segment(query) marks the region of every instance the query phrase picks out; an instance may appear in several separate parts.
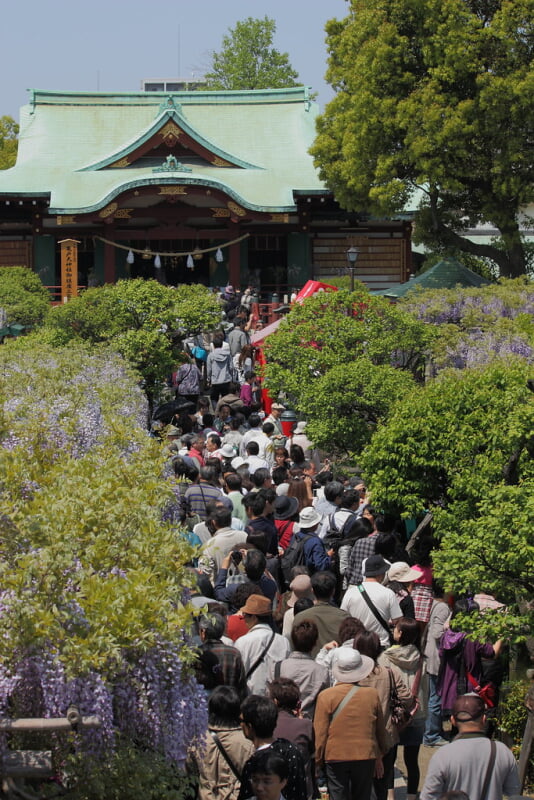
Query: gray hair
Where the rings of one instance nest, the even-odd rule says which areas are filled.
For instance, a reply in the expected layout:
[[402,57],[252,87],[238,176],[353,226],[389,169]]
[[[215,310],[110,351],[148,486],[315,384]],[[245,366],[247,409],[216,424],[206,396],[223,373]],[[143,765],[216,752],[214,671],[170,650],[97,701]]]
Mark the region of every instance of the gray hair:
[[225,618],[220,613],[213,612],[200,618],[199,623],[199,630],[204,631],[206,639],[211,640],[220,639],[224,632],[226,624]]

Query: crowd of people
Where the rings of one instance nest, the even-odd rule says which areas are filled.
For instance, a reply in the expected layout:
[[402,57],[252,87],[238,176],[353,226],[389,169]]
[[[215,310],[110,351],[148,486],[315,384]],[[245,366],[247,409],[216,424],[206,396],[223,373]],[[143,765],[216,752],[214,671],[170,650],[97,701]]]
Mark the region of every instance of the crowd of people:
[[[436,583],[432,568],[433,539],[428,529],[408,546],[404,524],[375,507],[364,479],[341,471],[312,446],[302,420],[287,438],[279,421],[285,405],[276,401],[264,410],[249,333],[250,309],[236,306],[231,330],[188,342],[188,354],[172,380],[178,402],[169,425],[158,429],[176,481],[176,520],[198,551],[190,567],[196,587],[190,601],[199,609],[197,677],[208,692],[209,724],[205,749],[192,759],[199,776],[199,800],[280,800],[308,800],[328,794],[332,800],[394,800],[394,770],[398,751],[404,759],[408,800],[466,799],[489,800],[519,793],[518,771],[510,750],[492,739],[492,719],[502,678],[501,642],[475,642],[456,626],[456,616],[480,613],[499,602],[485,594],[453,599]],[[423,782],[418,768],[421,745],[436,748]]]

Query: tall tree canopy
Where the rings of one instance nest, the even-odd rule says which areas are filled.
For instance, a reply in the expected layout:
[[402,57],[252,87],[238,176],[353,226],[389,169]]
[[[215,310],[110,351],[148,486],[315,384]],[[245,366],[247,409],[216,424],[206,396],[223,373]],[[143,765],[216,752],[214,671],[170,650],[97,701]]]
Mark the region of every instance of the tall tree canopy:
[[[386,214],[401,210],[416,190],[423,196],[417,218],[416,235],[425,242],[450,246],[494,260],[503,275],[515,277],[525,272],[525,253],[518,222],[520,209],[533,199],[534,160],[530,156],[534,134],[532,96],[534,89],[534,72],[532,68],[534,0],[350,0],[350,13],[343,21],[331,20],[327,26],[330,57],[327,78],[338,93],[318,120],[318,136],[312,150],[321,174],[343,207]],[[502,235],[500,246],[473,243],[460,232],[483,221],[492,223]]]
[[17,154],[19,126],[11,116],[2,116],[0,119],[0,169],[7,169],[15,164]]
[[250,17],[237,23],[223,38],[221,51],[212,55],[212,62],[209,70],[205,76],[209,88],[227,90],[246,90],[284,88],[298,85],[298,73],[291,67],[288,54],[280,52],[272,46],[276,28],[275,20],[265,16],[263,20]]

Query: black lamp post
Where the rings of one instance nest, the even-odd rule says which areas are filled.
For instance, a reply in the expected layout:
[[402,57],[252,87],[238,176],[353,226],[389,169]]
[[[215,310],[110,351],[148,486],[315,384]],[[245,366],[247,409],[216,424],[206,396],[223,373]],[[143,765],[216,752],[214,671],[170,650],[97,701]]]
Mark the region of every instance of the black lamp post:
[[351,246],[346,252],[347,259],[348,263],[348,268],[350,275],[350,289],[352,293],[354,290],[354,275],[355,273],[357,260],[360,253],[359,249],[355,246]]

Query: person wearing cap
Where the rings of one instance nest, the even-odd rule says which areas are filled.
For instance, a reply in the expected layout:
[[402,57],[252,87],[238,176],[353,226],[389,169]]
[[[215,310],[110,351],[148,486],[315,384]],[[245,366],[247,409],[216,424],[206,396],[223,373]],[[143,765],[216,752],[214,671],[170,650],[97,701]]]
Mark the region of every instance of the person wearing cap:
[[411,593],[414,582],[420,575],[419,570],[412,568],[406,562],[398,561],[391,564],[387,573],[385,585],[395,593],[403,616],[415,619],[415,611],[414,604]]
[[381,759],[390,746],[386,730],[380,701],[377,689],[359,686],[358,682],[366,678],[374,669],[374,661],[353,648],[340,648],[338,657],[332,667],[336,685],[320,693],[317,701],[314,720],[316,747],[315,760],[317,769],[325,765],[330,800],[370,800],[375,772],[381,773]]
[[286,441],[286,437],[284,434],[281,422],[281,416],[283,411],[285,411],[285,406],[280,403],[276,402],[271,405],[270,414],[266,417],[265,421],[273,424],[275,429],[272,438],[275,446],[285,446]]
[[[388,647],[391,642],[391,634],[387,626],[394,625],[403,615],[394,592],[382,585],[384,581],[389,565],[380,555],[371,555],[365,561],[365,576],[362,584],[357,586],[349,585],[340,607],[351,615],[361,620],[367,630],[371,630],[377,633],[383,646]],[[371,608],[367,601],[371,603],[374,609]]]
[[267,679],[271,663],[284,660],[289,655],[290,649],[288,641],[281,635],[274,632],[272,628],[272,601],[267,597],[253,594],[247,600],[245,604],[240,610],[249,632],[236,641],[236,647],[240,652],[244,663],[248,689],[251,694],[267,695]]
[[323,542],[319,537],[319,527],[322,521],[322,515],[317,512],[311,505],[303,508],[299,515],[299,521],[300,531],[294,535],[298,541],[303,540],[303,563],[309,570],[311,574],[321,571],[332,569],[332,557],[334,554],[334,550],[327,551]]
[[475,694],[465,694],[456,698],[452,711],[451,721],[458,729],[459,733],[451,743],[440,748],[431,758],[419,800],[438,800],[445,792],[462,790],[473,800],[483,797],[487,800],[500,800],[504,796],[520,795],[520,785],[517,764],[511,751],[501,742],[488,740],[484,734],[486,721],[484,700]]
[[301,574],[295,576],[291,582],[289,588],[291,593],[287,602],[287,609],[284,614],[282,628],[282,633],[288,640],[291,644],[291,636],[295,614],[294,609],[295,605],[299,599],[308,598],[313,601],[314,597],[310,576],[306,574]]
[[291,438],[291,443],[298,445],[302,448],[306,460],[313,463],[318,471],[321,468],[320,459],[318,450],[310,440],[305,432],[307,425],[307,421],[299,421],[293,431]]

